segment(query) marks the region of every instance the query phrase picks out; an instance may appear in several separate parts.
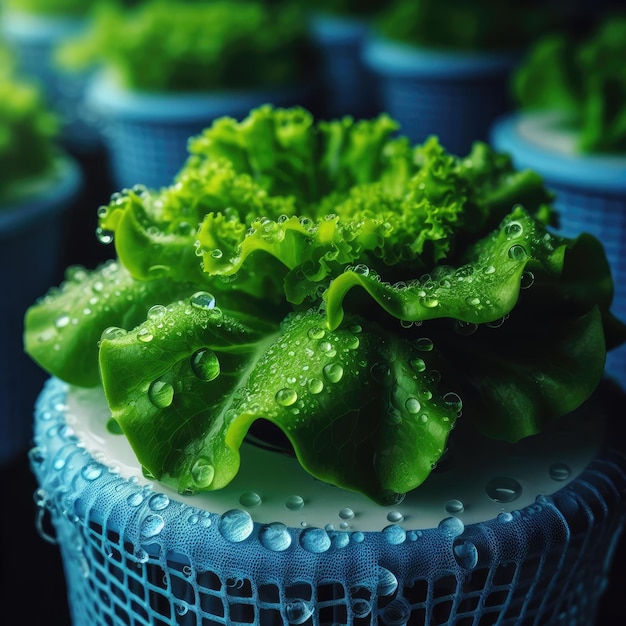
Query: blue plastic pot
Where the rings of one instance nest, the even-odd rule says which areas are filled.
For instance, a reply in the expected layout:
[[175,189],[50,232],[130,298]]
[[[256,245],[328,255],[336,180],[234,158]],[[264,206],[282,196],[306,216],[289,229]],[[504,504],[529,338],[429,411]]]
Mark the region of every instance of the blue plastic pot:
[[89,25],[88,19],[80,17],[61,17],[23,13],[6,10],[0,16],[0,26],[3,38],[16,60],[18,70],[26,76],[35,79],[42,89],[50,108],[58,114],[62,123],[61,138],[68,149],[77,153],[92,153],[98,151],[101,147],[97,123],[85,105],[84,98],[89,73],[71,72],[65,71],[57,65],[54,56],[58,47],[67,40],[82,33]]
[[[584,155],[575,150],[576,134],[567,125],[562,115],[553,113],[527,114],[511,113],[498,120],[491,130],[491,142],[496,150],[509,153],[518,169],[531,169],[539,173],[544,179],[546,186],[556,193],[555,205],[560,217],[558,232],[573,238],[582,232],[591,233],[603,243],[612,272],[614,285],[613,313],[626,323],[626,155]],[[608,353],[606,371],[626,388],[626,345]]]
[[2,285],[2,304],[0,314],[0,464],[8,463],[21,454],[25,454],[32,441],[32,407],[45,379],[40,369],[23,352],[23,319],[26,308],[32,304],[53,284],[58,284],[61,270],[60,264],[65,226],[64,217],[79,194],[82,178],[78,165],[70,158],[64,157],[57,162],[54,174],[41,181],[18,199],[0,208],[0,281]]
[[437,51],[394,42],[372,35],[364,47],[364,62],[376,76],[381,107],[401,124],[401,133],[420,144],[430,135],[437,135],[442,145],[450,152],[459,156],[468,154],[474,141],[487,139],[489,129],[495,118],[509,110],[508,77],[518,57],[509,53],[482,53]]
[[[95,391],[73,390],[52,377],[39,397],[35,417],[35,443],[29,459],[38,482],[41,529],[54,531],[63,559],[73,623],[93,626],[143,624],[292,626],[433,624],[451,626],[473,624],[590,626],[606,582],[608,569],[626,514],[626,457],[613,430],[615,423],[597,395],[573,420],[544,439],[504,447],[504,454],[475,452],[471,435],[457,451],[457,472],[468,491],[461,501],[451,500],[463,490],[455,478],[446,480],[446,469],[392,507],[375,506],[362,497],[315,481],[290,457],[244,443],[241,472],[225,490],[184,497],[143,476],[124,437],[106,433],[107,409],[91,411]],[[501,458],[507,464],[507,476],[499,475]],[[471,472],[463,466],[462,456],[470,460]],[[486,501],[487,515],[479,518]]]
[[321,113],[325,119],[333,119],[347,115],[357,118],[369,118],[376,114],[379,109],[374,78],[363,60],[363,48],[369,33],[370,26],[366,21],[354,18],[324,14],[314,14],[310,19],[310,33],[318,53],[320,78],[322,85],[322,100]]
[[124,88],[109,74],[103,73],[95,77],[87,92],[89,105],[101,121],[102,134],[109,160],[113,182],[117,189],[131,188],[138,183],[152,189],[170,185],[188,156],[187,143],[189,138],[199,133],[216,119],[226,115],[240,120],[246,117],[251,109],[269,103],[279,106],[307,105],[308,92],[301,88],[240,92],[192,93],[152,93],[131,91]]

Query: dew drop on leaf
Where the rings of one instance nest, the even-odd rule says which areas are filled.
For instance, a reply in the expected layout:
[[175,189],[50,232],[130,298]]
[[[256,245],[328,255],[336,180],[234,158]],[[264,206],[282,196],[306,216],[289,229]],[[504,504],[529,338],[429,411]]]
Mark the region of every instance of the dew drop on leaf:
[[191,358],[191,368],[195,376],[201,380],[209,382],[218,377],[220,373],[220,364],[217,355],[211,350],[207,348],[201,348],[194,353]]

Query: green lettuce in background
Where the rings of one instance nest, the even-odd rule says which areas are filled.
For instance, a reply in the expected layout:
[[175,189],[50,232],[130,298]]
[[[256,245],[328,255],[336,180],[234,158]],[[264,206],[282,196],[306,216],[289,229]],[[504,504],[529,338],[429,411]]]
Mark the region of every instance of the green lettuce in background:
[[48,107],[38,86],[19,75],[15,69],[13,55],[0,44],[0,208],[24,193],[28,193],[34,182],[43,178],[52,173],[57,152],[55,142],[59,128],[58,119]]
[[578,133],[578,147],[583,152],[624,152],[626,148],[626,74],[624,60],[626,56],[626,14],[612,14],[599,23],[583,38],[557,31],[538,39],[528,52],[512,79],[512,90],[520,108],[526,111],[560,111],[564,113],[568,122]]
[[606,350],[626,338],[626,328],[611,316],[612,280],[601,243],[587,234],[571,241],[550,233],[552,196],[534,172],[514,170],[509,158],[478,142],[464,159],[447,154],[434,137],[415,147],[396,133],[397,124],[384,114],[373,120],[316,122],[307,110],[264,107],[253,110],[243,122],[224,117],[189,142],[189,158],[170,187],[154,190],[138,187],[118,193],[99,212],[99,239],[114,244],[118,258],[93,271],[72,267],[65,282],[32,306],[26,314],[25,350],[47,371],[75,385],[103,385],[116,427],[126,435],[146,472],[184,493],[218,489],[229,483],[239,470],[241,444],[256,419],[271,421],[287,436],[302,467],[319,479],[387,503],[422,484],[443,454],[456,420],[461,418],[487,435],[511,441],[540,432],[550,421],[574,409],[590,396],[602,376]]
[[59,50],[56,60],[67,70],[82,70],[92,67],[103,67],[113,72],[125,88],[148,92],[190,92],[299,85],[311,66],[311,54],[306,21],[302,11],[295,3],[254,0],[195,2],[191,0],[145,0],[134,7],[124,7],[111,3],[100,5],[94,17],[92,26],[82,35],[67,41]]

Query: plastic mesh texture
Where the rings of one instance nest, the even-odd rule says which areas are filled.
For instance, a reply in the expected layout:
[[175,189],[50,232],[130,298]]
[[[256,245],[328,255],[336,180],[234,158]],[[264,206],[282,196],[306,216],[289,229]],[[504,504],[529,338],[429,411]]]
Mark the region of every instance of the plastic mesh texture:
[[3,38],[15,57],[18,68],[26,77],[34,78],[41,87],[50,106],[59,115],[62,125],[62,140],[68,149],[81,153],[96,152],[100,147],[100,139],[96,124],[96,120],[91,114],[84,101],[85,90],[89,79],[89,74],[62,72],[54,62],[55,49],[64,41],[81,32],[87,24],[85,20],[78,18],[63,18],[29,15],[7,11],[0,18],[0,24]]
[[490,126],[496,118],[510,109],[507,86],[509,72],[513,61],[505,58],[495,60],[488,56],[483,61],[478,57],[469,62],[465,55],[459,54],[455,68],[455,56],[449,55],[443,56],[400,46],[391,46],[372,38],[365,50],[365,62],[376,77],[381,109],[387,112],[401,124],[400,132],[416,143],[422,143],[429,135],[437,135],[441,143],[448,151],[461,156],[468,155],[475,140],[487,141]]
[[58,283],[64,223],[61,215],[69,209],[79,193],[82,175],[76,163],[67,158],[59,169],[59,177],[32,196],[14,205],[0,207],[0,281],[2,285],[2,305],[0,309],[0,463],[11,461],[19,454],[26,454],[32,440],[32,408],[47,376],[23,352],[23,319],[25,310],[53,284]]
[[[464,626],[504,625],[509,626],[590,626],[605,582],[615,544],[626,521],[626,457],[622,451],[607,446],[576,479],[550,497],[541,496],[532,505],[485,522],[466,526],[456,517],[445,518],[437,528],[410,531],[393,524],[380,532],[352,533],[319,528],[290,528],[279,523],[255,524],[246,511],[235,509],[219,515],[199,510],[124,478],[89,455],[64,420],[66,385],[50,378],[38,400],[36,411],[36,446],[30,452],[31,465],[39,484],[37,499],[42,516],[49,515],[63,559],[74,626],[256,625],[357,626],[385,625]],[[606,441],[618,439],[609,433]]]
[[356,118],[372,118],[379,110],[376,94],[374,79],[363,60],[363,48],[368,32],[367,26],[360,20],[321,15],[317,15],[311,18],[311,34],[318,53],[323,94],[322,113],[327,118],[335,118],[350,115]]
[[99,127],[109,159],[110,170],[114,185],[117,189],[130,188],[136,185],[143,185],[149,188],[158,188],[170,185],[188,156],[187,146],[189,138],[198,134],[218,117],[229,116],[240,120],[246,117],[251,109],[269,103],[279,106],[307,105],[311,96],[307,90],[297,88],[273,91],[203,94],[151,94],[128,91],[112,83],[107,75],[93,77],[89,85],[86,100],[94,116],[99,119]]

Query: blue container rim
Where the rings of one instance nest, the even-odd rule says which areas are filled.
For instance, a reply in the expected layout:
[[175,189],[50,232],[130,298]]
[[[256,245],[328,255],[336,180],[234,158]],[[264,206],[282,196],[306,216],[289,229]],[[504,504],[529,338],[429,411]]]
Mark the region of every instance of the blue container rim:
[[308,91],[305,87],[299,86],[269,89],[205,92],[143,92],[126,89],[111,71],[103,71],[94,75],[87,88],[86,99],[90,106],[99,113],[119,119],[179,123],[182,119],[191,122],[227,114],[231,111],[248,110],[259,106],[263,103],[277,103],[283,101],[296,101],[298,97],[304,97]]
[[364,47],[364,61],[375,71],[389,75],[422,78],[433,80],[443,80],[460,77],[475,78],[506,72],[518,61],[520,53],[507,51],[495,52],[453,51],[420,47],[395,41],[377,35],[369,38]]
[[56,159],[51,173],[41,180],[32,193],[23,195],[5,205],[0,207],[0,239],[11,236],[15,233],[31,228],[33,223],[42,218],[49,219],[57,216],[68,209],[69,203],[77,194],[83,183],[83,175],[79,165],[72,156],[60,152]]
[[614,155],[604,154],[586,154],[564,151],[555,143],[550,147],[544,136],[530,137],[524,130],[524,122],[538,123],[537,130],[544,128],[548,132],[552,126],[557,133],[556,127],[560,118],[550,114],[536,115],[516,112],[507,114],[495,121],[491,129],[489,141],[497,151],[510,154],[517,169],[532,169],[551,182],[560,183],[576,188],[588,189],[613,194],[626,194],[626,153]]

